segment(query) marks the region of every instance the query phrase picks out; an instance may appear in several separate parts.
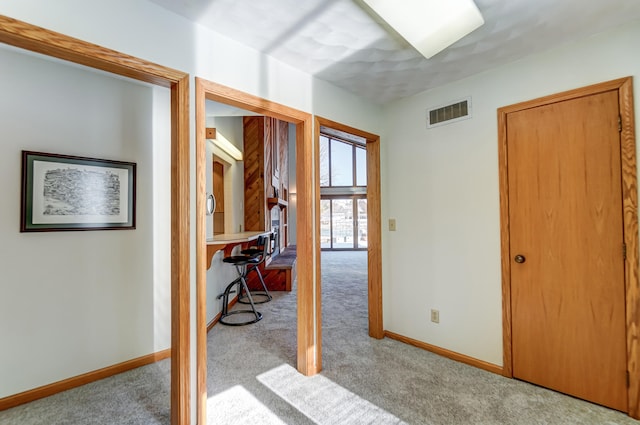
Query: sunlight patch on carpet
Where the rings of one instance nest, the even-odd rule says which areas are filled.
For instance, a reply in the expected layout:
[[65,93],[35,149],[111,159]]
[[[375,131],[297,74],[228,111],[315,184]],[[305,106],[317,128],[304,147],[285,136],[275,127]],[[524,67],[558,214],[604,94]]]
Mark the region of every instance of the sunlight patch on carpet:
[[282,365],[258,376],[257,379],[263,384],[318,425],[356,425],[361,424],[400,425],[405,423],[393,415],[335,383],[322,375],[317,375],[310,377],[305,377],[290,365]]
[[255,425],[257,424],[266,425],[287,425],[283,421],[242,386],[237,385],[227,390],[209,397],[207,403],[207,424],[214,424]]

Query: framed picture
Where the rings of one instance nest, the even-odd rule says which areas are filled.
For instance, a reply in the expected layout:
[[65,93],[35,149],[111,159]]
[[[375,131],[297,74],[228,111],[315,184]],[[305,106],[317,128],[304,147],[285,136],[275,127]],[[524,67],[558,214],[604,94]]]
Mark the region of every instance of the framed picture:
[[136,163],[27,151],[22,151],[21,232],[127,229],[135,229],[136,174]]

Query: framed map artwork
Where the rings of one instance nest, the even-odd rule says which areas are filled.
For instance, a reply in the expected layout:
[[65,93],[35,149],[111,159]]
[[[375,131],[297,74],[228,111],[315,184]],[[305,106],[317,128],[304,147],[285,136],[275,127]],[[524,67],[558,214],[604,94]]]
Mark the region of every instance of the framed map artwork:
[[22,151],[21,232],[130,229],[135,229],[136,175],[136,163],[27,151]]

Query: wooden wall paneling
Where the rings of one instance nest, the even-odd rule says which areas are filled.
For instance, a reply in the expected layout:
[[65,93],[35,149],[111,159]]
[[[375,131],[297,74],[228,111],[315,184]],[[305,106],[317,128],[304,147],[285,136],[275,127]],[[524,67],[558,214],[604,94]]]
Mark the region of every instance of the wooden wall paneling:
[[286,247],[286,209],[280,209],[266,208],[267,198],[274,198],[276,190],[280,199],[285,193],[285,189],[288,189],[287,178],[287,170],[288,122],[269,117],[255,116],[248,116],[244,118],[245,170],[245,230],[268,230],[272,228],[271,218],[273,214],[279,213],[281,223],[280,234],[280,248]]
[[265,186],[265,171],[264,167],[265,159],[265,149],[263,143],[258,142],[264,140],[267,129],[264,124],[262,117],[256,117],[252,116],[244,118],[244,153],[245,201],[244,199],[245,230],[249,231],[254,230],[266,230],[266,223]]
[[283,194],[282,190],[287,189],[287,192],[289,187],[288,166],[288,155],[289,139],[288,135],[289,131],[289,124],[285,121],[279,120],[278,123],[279,129],[278,138],[280,169],[280,183],[281,189],[279,197],[283,199]]
[[277,141],[276,134],[277,130],[276,119],[268,117],[263,117],[265,129],[263,142],[264,150],[264,164],[265,186],[265,198],[274,196],[272,186],[274,186],[274,165],[273,163],[274,147]]
[[172,191],[171,210],[172,214],[171,233],[172,246],[171,297],[172,309],[171,320],[172,335],[171,360],[172,364],[171,381],[171,425],[185,425],[191,422],[190,414],[189,311],[189,267],[190,263],[189,240],[189,147],[188,74],[39,27],[15,19],[0,15],[0,42],[20,48],[36,52],[115,74],[166,87],[171,89],[171,113]]

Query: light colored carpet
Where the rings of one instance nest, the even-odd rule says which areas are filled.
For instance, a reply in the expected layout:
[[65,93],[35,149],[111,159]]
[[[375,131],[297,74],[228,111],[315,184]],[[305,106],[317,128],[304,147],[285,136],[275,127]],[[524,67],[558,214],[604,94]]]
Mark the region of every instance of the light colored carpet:
[[331,425],[353,424],[358,425],[372,424],[387,425],[401,425],[406,424],[389,413],[344,388],[322,375],[306,377],[298,373],[296,369],[289,365],[283,365],[257,376],[257,379],[264,385],[303,414],[318,424]]
[[98,425],[115,424],[138,425],[170,425],[170,360],[168,359],[150,365],[98,381],[0,412],[0,425]]
[[[208,424],[255,425],[413,424],[418,425],[558,425],[571,424],[640,425],[624,414],[515,380],[509,379],[453,361],[390,339],[374,340],[367,335],[367,299],[366,252],[323,252],[323,373],[313,377],[304,377],[296,372],[296,293],[274,293],[274,301],[258,306],[264,317],[263,321],[244,327],[215,326],[208,336]],[[94,383],[0,413],[0,425],[69,424],[169,424],[169,361],[161,362]]]
[[[379,424],[456,425],[481,424],[486,425],[577,424],[640,425],[624,414],[522,382],[510,379],[447,359],[414,347],[389,339],[376,340],[368,337],[366,252],[322,252],[323,372],[316,377],[304,377],[295,371],[296,298],[295,293],[277,293],[273,302],[258,306],[265,317],[260,323],[242,328],[216,327],[208,334],[209,362],[208,390],[210,398],[237,385],[250,394],[278,417],[277,421],[259,423],[272,424],[315,424],[322,425],[345,424]],[[209,399],[209,424],[256,424],[251,420],[233,412],[242,410],[242,400],[216,402]]]

